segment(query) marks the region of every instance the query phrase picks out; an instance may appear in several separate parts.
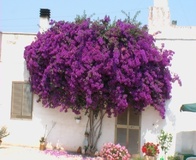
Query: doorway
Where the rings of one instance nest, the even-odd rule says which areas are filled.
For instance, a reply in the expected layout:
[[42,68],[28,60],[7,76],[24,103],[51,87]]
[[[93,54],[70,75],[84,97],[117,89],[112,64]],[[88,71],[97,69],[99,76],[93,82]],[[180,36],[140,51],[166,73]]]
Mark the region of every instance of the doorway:
[[141,117],[139,113],[135,113],[133,108],[131,107],[129,107],[125,112],[118,116],[117,116],[116,120],[115,135],[115,142],[120,144],[121,145],[126,146],[126,147],[131,155],[134,156],[138,156],[140,152],[140,121]]

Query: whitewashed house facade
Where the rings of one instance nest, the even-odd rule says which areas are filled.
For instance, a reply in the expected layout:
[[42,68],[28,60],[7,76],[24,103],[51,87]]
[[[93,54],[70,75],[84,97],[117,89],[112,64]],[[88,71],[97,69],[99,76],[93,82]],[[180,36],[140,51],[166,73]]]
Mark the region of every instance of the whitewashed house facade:
[[157,46],[161,46],[161,43],[164,43],[166,48],[175,51],[172,62],[171,71],[178,74],[182,82],[182,86],[181,87],[176,83],[173,84],[172,94],[172,98],[167,104],[167,110],[166,119],[159,121],[158,128],[162,128],[169,132],[173,133],[174,138],[173,143],[173,148],[171,148],[171,152],[187,154],[196,154],[196,146],[194,142],[196,138],[196,127],[194,123],[196,119],[196,114],[188,112],[180,112],[180,108],[183,104],[196,103],[196,96],[194,92],[196,88],[196,76],[194,73],[196,66],[196,50],[194,49],[196,45],[196,26],[178,26],[176,20],[171,21],[170,16],[170,11],[168,5],[168,0],[154,0],[154,6],[149,8],[149,21],[148,26],[150,30],[148,31],[152,34],[158,31],[162,32],[155,36]]
[[[102,135],[99,140],[98,149],[100,149],[105,142],[111,142],[125,144],[132,154],[141,154],[141,148],[144,142],[153,142],[157,143],[157,137],[162,129],[173,134],[173,144],[168,154],[174,154],[175,152],[196,154],[196,145],[190,142],[196,139],[196,133],[192,132],[189,134],[190,143],[184,142],[182,131],[192,131],[196,130],[196,126],[190,123],[196,121],[196,114],[190,113],[180,112],[181,105],[187,103],[192,103],[196,101],[196,94],[193,93],[196,89],[196,74],[193,73],[196,66],[196,54],[195,50],[196,42],[196,27],[183,27],[172,24],[170,17],[170,13],[167,0],[154,0],[154,6],[149,8],[149,21],[148,25],[150,34],[161,30],[161,34],[156,35],[156,43],[159,47],[164,42],[166,48],[175,52],[172,62],[171,70],[180,76],[182,83],[181,87],[176,83],[173,84],[172,97],[166,104],[166,119],[161,119],[158,112],[151,107],[147,107],[140,115],[135,115],[130,111],[125,113],[117,118],[109,118],[105,117],[102,130]],[[71,112],[65,113],[59,112],[58,108],[56,109],[47,109],[37,102],[37,96],[33,94],[32,101],[32,110],[30,102],[26,104],[19,101],[17,96],[31,99],[31,97],[25,97],[24,92],[28,93],[28,74],[23,56],[25,46],[29,45],[35,38],[36,34],[16,33],[0,33],[0,126],[6,125],[11,135],[3,139],[3,144],[20,145],[25,146],[38,147],[40,138],[44,133],[48,134],[47,141],[53,145],[59,144],[67,150],[75,151],[82,145],[84,138],[84,134],[86,127],[87,117],[82,113],[80,123],[75,123],[75,115]],[[40,31],[45,30],[48,26],[48,17],[40,16]],[[19,104],[17,109],[12,107],[13,102]],[[28,108],[21,108],[27,104]],[[19,114],[21,116],[15,116]]]

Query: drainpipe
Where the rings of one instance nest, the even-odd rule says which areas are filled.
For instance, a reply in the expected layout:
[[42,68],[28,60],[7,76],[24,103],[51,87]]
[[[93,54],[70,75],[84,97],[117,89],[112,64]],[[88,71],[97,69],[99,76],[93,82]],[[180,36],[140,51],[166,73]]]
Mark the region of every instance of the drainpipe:
[[48,30],[49,26],[50,12],[50,10],[48,9],[40,9],[40,18],[39,29],[40,33],[42,33]]

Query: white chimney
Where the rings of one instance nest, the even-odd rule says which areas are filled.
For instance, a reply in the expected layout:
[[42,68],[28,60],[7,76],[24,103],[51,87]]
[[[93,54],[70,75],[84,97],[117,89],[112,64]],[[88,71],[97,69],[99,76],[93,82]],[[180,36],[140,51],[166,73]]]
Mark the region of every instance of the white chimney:
[[40,18],[39,31],[42,33],[48,30],[49,26],[50,12],[50,10],[48,9],[40,9]]
[[168,0],[154,0],[154,6],[157,7],[162,7],[163,8],[168,7]]
[[149,12],[148,23],[148,27],[150,30],[157,31],[161,31],[165,28],[170,27],[170,12],[168,4],[168,0],[154,0],[154,6],[150,7]]

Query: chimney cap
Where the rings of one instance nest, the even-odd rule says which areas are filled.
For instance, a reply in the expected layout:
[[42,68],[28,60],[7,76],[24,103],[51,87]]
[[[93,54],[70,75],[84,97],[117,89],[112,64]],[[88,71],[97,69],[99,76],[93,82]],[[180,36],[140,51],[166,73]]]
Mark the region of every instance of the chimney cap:
[[49,9],[45,9],[41,8],[40,11],[40,17],[46,17],[50,18],[50,10]]
[[172,20],[172,25],[177,25],[177,20]]

